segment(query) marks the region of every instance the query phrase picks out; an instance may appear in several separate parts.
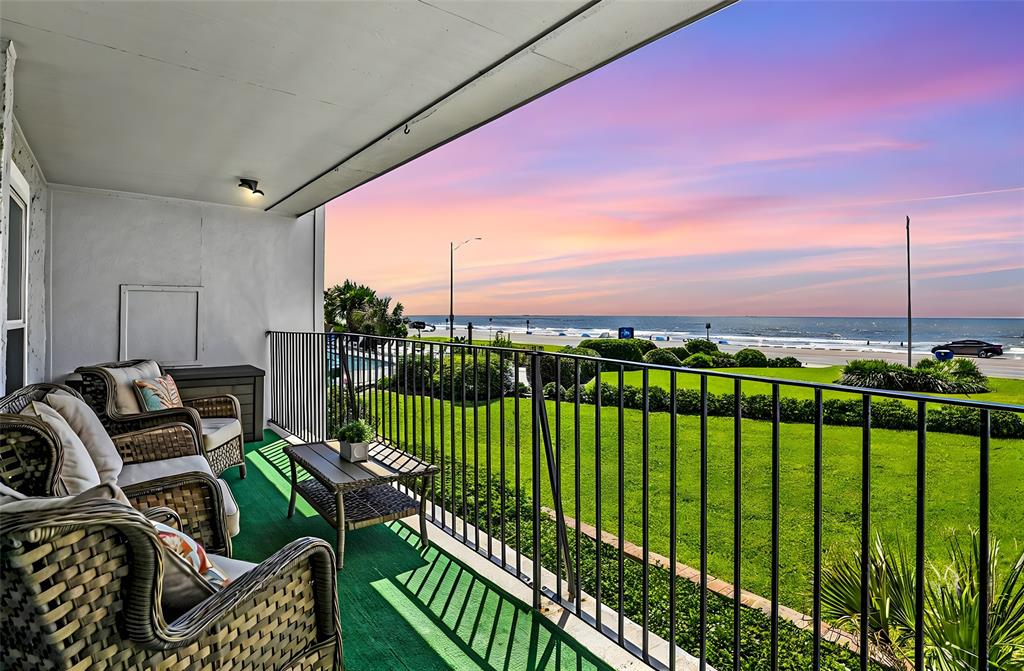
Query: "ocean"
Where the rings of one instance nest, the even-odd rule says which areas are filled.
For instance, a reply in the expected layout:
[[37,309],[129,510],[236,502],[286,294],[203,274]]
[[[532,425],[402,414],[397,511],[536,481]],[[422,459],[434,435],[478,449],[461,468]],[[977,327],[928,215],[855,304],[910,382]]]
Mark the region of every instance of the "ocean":
[[[527,328],[536,335],[582,337],[616,336],[619,327],[634,327],[635,337],[678,340],[706,336],[705,323],[711,323],[710,333],[713,340],[739,346],[774,346],[827,347],[869,351],[881,351],[905,348],[907,319],[886,317],[715,317],[681,316],[483,315],[459,316],[455,319],[457,328],[472,322],[478,337],[485,337],[499,330],[508,333],[525,333]],[[914,318],[913,323],[914,351],[924,350],[953,340],[971,338],[1004,345],[1007,351],[1024,354],[1024,318]],[[447,329],[447,317],[443,315],[421,315],[409,317],[434,325],[439,332]]]

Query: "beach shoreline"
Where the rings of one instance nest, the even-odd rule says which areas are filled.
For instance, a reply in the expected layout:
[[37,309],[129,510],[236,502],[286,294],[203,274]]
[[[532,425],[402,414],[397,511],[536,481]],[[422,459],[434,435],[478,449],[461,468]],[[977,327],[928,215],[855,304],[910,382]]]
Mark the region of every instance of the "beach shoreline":
[[[791,345],[787,346],[750,344],[718,344],[722,351],[733,353],[747,347],[753,347],[773,358],[791,356],[796,358],[806,365],[817,367],[843,365],[854,359],[880,359],[896,363],[906,363],[906,350],[894,349],[880,347],[876,349],[853,349],[820,345]],[[1005,378],[1024,379],[1024,355],[1018,352],[1012,352],[1004,356],[985,359],[970,357],[986,375]],[[578,345],[584,338],[573,335],[564,336],[506,331],[502,334],[516,343],[561,346]],[[487,340],[491,335],[487,328],[474,328],[474,340]],[[681,346],[685,340],[657,340],[653,342],[659,347]],[[911,357],[915,365],[919,360],[933,356],[928,351],[914,351]],[[455,329],[455,337],[466,337],[467,329],[460,327]],[[444,331],[439,330],[425,335],[444,336]]]

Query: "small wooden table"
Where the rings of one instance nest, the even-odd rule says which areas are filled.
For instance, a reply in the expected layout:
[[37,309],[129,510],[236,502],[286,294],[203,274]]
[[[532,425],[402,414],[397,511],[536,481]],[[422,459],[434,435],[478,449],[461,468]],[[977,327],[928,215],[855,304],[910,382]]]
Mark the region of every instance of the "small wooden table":
[[[337,530],[337,561],[339,570],[343,567],[346,530],[352,530],[417,514],[420,514],[420,543],[425,548],[428,544],[425,511],[427,490],[438,467],[401,450],[378,443],[371,444],[367,462],[353,463],[341,458],[336,440],[325,443],[312,443],[285,447],[284,451],[290,459],[292,488],[288,511],[289,519],[294,513],[297,494],[301,494],[310,505]],[[416,480],[420,480],[420,501],[394,487],[395,482],[414,489]],[[297,476],[297,466],[301,466],[311,477],[300,482]]]

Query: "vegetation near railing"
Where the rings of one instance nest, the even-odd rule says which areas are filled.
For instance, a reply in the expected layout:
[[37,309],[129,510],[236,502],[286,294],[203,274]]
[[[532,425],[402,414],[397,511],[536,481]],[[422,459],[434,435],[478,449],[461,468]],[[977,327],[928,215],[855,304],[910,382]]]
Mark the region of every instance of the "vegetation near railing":
[[[893,655],[882,644],[875,591],[865,569],[849,585],[862,596],[844,620],[822,606],[844,556],[868,555],[875,535],[888,539],[909,533],[907,566],[920,590],[937,584],[925,561],[941,561],[946,533],[976,529],[983,549],[998,534],[1005,544],[1024,541],[1024,496],[1016,484],[1024,476],[1019,441],[991,439],[1022,437],[1021,407],[704,370],[686,370],[642,360],[652,349],[621,361],[590,356],[589,350],[553,352],[358,335],[270,333],[272,420],[310,441],[333,437],[343,422],[356,417],[370,421],[379,439],[435,462],[441,469],[430,492],[436,525],[533,586],[536,606],[543,591],[624,646],[631,619],[641,632],[628,649],[651,662],[651,636],[663,637],[719,669],[874,669]],[[901,634],[912,666],[922,669],[935,641],[925,628],[925,597],[919,593]],[[711,572],[742,590],[756,589],[771,601],[770,616],[707,589]],[[989,603],[998,584],[989,577],[1007,567],[984,559],[977,570],[976,603]],[[823,617],[847,627],[859,642],[853,651],[822,640]],[[979,669],[990,653],[984,612],[965,620],[975,633]],[[699,570],[698,585],[651,561],[650,552],[664,553],[672,566],[683,560]],[[809,614],[810,628],[802,631],[777,615],[781,603]],[[580,531],[584,522],[613,535],[618,541],[598,543]],[[595,622],[580,590],[604,605]],[[625,539],[640,546],[640,562],[625,558]],[[744,394],[747,383],[770,386],[770,394]],[[531,576],[523,573],[523,558],[541,557]],[[709,393],[708,382],[714,377],[732,393]],[[668,379],[666,389],[650,383],[652,370]],[[689,357],[715,355],[695,343]],[[681,388],[684,376],[695,377],[699,389]],[[555,509],[555,520],[541,514],[541,503]],[[628,369],[641,383],[625,385]],[[631,344],[597,345],[623,351]],[[800,399],[782,393],[788,389],[802,392]],[[542,580],[541,564],[555,577]]]

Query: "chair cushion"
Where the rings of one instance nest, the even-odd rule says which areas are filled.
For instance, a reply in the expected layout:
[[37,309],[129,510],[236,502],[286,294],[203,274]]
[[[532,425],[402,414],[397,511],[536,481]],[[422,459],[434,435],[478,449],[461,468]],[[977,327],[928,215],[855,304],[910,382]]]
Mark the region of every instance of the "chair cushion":
[[124,415],[139,414],[142,410],[137,398],[133,381],[137,379],[156,378],[162,374],[156,361],[145,361],[133,366],[110,368],[104,368],[112,377],[115,382],[114,397],[114,406],[119,413]]
[[[199,472],[214,476],[206,457],[196,455],[125,465],[117,481],[118,485],[123,488],[168,476],[192,472]],[[239,530],[239,509],[228,484],[222,479],[217,480],[222,492],[225,523],[229,536],[236,536]]]
[[202,426],[202,436],[204,449],[208,450],[212,450],[224,444],[237,437],[242,435],[242,427],[239,420],[232,418],[204,418],[201,420]]
[[144,411],[155,411],[174,408],[179,408],[183,406],[176,384],[170,374],[152,378],[138,379],[133,381],[138,402]]
[[118,487],[112,483],[103,483],[72,496],[61,496],[27,497],[21,493],[4,486],[0,485],[0,514],[11,514],[21,512],[41,512],[60,508],[95,499],[118,501],[124,505],[129,505]]
[[58,437],[64,455],[58,480],[58,495],[73,495],[81,493],[100,484],[101,479],[97,469],[85,445],[61,414],[53,408],[39,401],[33,401],[24,408],[21,414],[39,419],[47,425]]
[[123,466],[123,461],[112,441],[96,414],[82,399],[63,393],[51,393],[46,396],[46,402],[64,418],[85,446],[95,466],[101,481],[115,482]]

